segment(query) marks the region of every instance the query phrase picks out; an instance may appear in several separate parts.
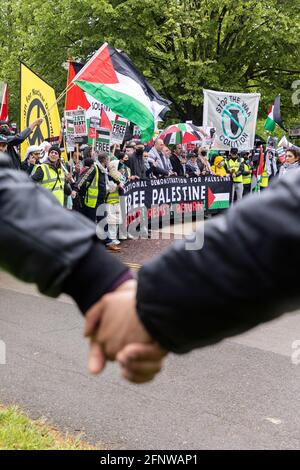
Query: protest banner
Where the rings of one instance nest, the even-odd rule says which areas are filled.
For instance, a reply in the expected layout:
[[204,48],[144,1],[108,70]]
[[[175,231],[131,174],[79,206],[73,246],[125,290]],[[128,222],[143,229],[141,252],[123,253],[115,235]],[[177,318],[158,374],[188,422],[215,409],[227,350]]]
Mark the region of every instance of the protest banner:
[[114,122],[111,134],[111,144],[122,144],[126,133],[127,124],[128,120],[124,118],[118,117],[116,121]]
[[73,115],[74,127],[74,136],[75,138],[80,137],[87,136],[88,132],[87,133],[87,128],[85,112],[84,110],[76,110]]
[[203,127],[214,127],[216,131],[212,149],[221,150],[230,150],[231,147],[235,147],[241,150],[251,150],[254,146],[256,124],[260,94],[254,93],[239,93],[223,92],[208,90],[203,90],[204,94]]
[[39,117],[44,117],[43,123],[35,128],[28,138],[21,144],[21,157],[23,160],[28,145],[39,145],[44,141],[54,137],[58,137],[60,134],[61,123],[55,94],[54,89],[50,86],[30,69],[21,62],[21,91],[20,124],[21,131],[26,128]]
[[232,182],[230,177],[203,176],[190,178],[178,177],[172,177],[161,179],[143,179],[134,181],[126,184],[124,190],[126,215],[129,219],[135,216],[136,212],[145,207],[148,212],[148,218],[159,217],[162,213],[161,208],[168,206],[175,212],[180,213],[187,211],[196,212],[203,209],[210,211],[222,210],[229,208],[231,199],[232,189]]
[[97,131],[97,137],[95,143],[95,148],[96,150],[105,152],[109,154],[110,150],[111,141],[110,140],[110,132],[106,129],[99,129],[101,130]]
[[134,125],[133,128],[133,139],[140,140],[141,138],[141,130],[138,126]]
[[64,129],[65,137],[66,149],[67,153],[72,152],[74,152],[75,148],[74,129],[74,124],[73,111],[65,111],[64,116],[65,127]]

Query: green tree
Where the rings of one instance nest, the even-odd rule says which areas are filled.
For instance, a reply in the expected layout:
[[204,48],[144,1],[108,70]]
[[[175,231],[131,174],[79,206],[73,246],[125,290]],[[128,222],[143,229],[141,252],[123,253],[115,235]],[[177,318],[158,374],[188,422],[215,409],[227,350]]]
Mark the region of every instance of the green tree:
[[171,100],[173,104],[168,121],[192,119],[198,124],[202,122],[203,88],[261,93],[260,118],[266,118],[268,107],[279,92],[282,96],[282,114],[288,124],[299,120],[299,108],[292,104],[291,83],[300,77],[300,58],[298,53],[300,33],[300,5],[298,0],[197,0],[69,0],[56,1],[52,0],[12,0],[0,6],[2,25],[0,33],[1,52],[0,59],[0,78],[8,81],[10,93],[10,107],[13,118],[18,116],[19,71],[18,60],[22,60],[30,66],[55,88],[58,95],[66,86],[66,72],[62,66],[69,56],[84,63],[105,40],[115,47],[125,50],[135,63],[162,95]]

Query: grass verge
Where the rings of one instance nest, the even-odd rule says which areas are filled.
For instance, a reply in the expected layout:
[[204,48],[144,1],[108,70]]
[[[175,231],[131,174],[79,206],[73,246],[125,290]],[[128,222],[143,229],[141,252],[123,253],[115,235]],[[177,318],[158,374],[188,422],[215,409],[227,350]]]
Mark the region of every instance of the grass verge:
[[47,423],[46,419],[42,418],[37,420],[32,420],[23,412],[15,406],[4,407],[0,405],[0,449],[3,450],[88,450],[98,450],[100,447],[90,445],[82,440],[82,435],[74,437],[68,434],[63,434]]

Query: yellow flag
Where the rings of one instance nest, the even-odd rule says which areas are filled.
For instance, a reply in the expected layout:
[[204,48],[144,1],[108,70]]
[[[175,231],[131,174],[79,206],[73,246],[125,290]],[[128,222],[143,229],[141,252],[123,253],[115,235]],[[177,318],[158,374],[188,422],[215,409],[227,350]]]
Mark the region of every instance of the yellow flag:
[[26,150],[29,145],[39,145],[45,140],[51,138],[59,138],[61,123],[57,104],[53,106],[56,101],[55,90],[51,87],[25,65],[21,63],[21,110],[20,129],[23,130],[33,123],[37,118],[42,117],[47,113],[41,126],[37,126],[28,138],[21,145],[21,159],[23,160]]

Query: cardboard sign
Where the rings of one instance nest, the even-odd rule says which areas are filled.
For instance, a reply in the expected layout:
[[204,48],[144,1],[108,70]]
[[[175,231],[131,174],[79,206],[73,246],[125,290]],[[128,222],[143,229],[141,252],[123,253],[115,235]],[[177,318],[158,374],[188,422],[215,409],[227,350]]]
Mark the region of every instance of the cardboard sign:
[[83,110],[77,110],[73,117],[74,121],[74,136],[76,137],[80,137],[87,136],[87,127],[86,122],[85,111]]
[[111,144],[122,144],[125,136],[127,124],[128,121],[124,118],[118,118],[118,120],[113,124],[113,128],[111,134]]

